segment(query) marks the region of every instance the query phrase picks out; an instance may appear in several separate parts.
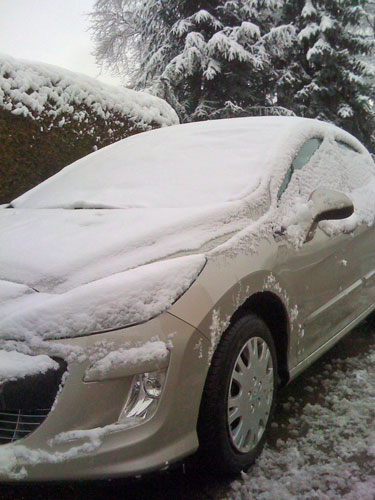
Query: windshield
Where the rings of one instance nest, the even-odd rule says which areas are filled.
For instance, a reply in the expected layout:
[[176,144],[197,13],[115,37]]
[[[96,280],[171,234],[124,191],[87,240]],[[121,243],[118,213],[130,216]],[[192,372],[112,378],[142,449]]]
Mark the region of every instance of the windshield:
[[242,199],[258,187],[263,177],[267,175],[266,159],[281,125],[278,120],[255,118],[204,122],[175,126],[143,133],[126,139],[92,154],[72,164],[40,185],[13,201],[12,205],[17,208],[126,208],[149,207],[182,207],[212,205]]

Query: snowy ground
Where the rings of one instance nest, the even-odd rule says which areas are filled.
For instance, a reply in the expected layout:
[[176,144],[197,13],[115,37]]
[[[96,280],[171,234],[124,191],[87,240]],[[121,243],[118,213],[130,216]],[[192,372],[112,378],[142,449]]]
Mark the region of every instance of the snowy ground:
[[90,500],[105,498],[109,500],[164,500],[168,499],[199,500],[308,500],[375,500],[375,325],[365,321],[352,334],[342,341],[285,390],[281,395],[267,447],[255,466],[241,477],[228,479],[207,477],[203,470],[201,475],[184,474],[179,471],[153,476],[136,481],[122,480],[108,482],[52,484],[48,485],[3,485],[0,489],[0,500],[46,500],[79,500],[83,498]]

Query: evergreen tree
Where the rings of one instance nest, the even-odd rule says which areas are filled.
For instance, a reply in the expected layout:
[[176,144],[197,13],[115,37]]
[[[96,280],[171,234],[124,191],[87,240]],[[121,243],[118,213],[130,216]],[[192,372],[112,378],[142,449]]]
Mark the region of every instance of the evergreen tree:
[[[364,6],[365,14],[362,20],[362,24],[361,24],[364,36],[368,39],[369,43],[372,44],[372,49],[370,53],[363,57],[363,60],[369,64],[371,73],[370,80],[370,84],[374,80],[375,74],[375,0],[369,0]],[[375,97],[375,87],[372,90],[372,100],[374,101]],[[375,103],[373,102],[373,107],[375,107]]]
[[132,85],[138,89],[148,89],[153,93],[166,99],[177,111],[183,120],[205,119],[246,114],[287,113],[284,109],[275,107],[273,89],[277,75],[274,69],[274,58],[280,58],[285,48],[291,45],[294,33],[293,25],[275,27],[280,16],[283,0],[97,0],[92,18],[97,60],[118,71],[127,74]]
[[276,85],[277,101],[280,105],[287,107],[299,115],[316,118],[335,123],[352,133],[374,151],[375,144],[373,103],[371,97],[373,90],[373,75],[371,69],[362,57],[371,51],[373,42],[363,35],[359,28],[366,14],[363,8],[367,2],[363,0],[286,0],[283,21],[292,23],[296,30],[295,44],[284,67],[279,69],[280,77]]
[[375,0],[368,0],[363,7],[364,7],[365,14],[362,23],[365,33],[368,37],[374,39],[375,37]]

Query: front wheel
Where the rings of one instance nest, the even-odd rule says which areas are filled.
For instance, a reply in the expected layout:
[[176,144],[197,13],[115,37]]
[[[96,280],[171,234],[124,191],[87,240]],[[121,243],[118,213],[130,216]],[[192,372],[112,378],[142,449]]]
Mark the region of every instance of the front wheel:
[[267,326],[259,317],[249,314],[240,318],[225,332],[212,360],[204,389],[197,428],[200,445],[199,454],[209,468],[222,472],[235,473],[248,468],[255,460],[263,448],[274,405],[277,387],[277,360],[273,339]]

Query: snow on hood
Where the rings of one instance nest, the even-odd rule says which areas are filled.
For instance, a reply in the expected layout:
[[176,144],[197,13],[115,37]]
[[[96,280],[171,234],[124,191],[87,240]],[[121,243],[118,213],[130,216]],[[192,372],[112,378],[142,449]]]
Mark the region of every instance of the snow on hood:
[[204,266],[206,261],[204,255],[192,255],[153,263],[110,276],[81,286],[62,294],[54,294],[31,292],[25,286],[24,293],[14,298],[11,284],[6,284],[10,297],[3,300],[0,305],[0,339],[28,340],[32,342],[34,338],[48,339],[79,336],[105,330],[117,328],[149,319],[159,314],[172,305],[174,301],[188,289]]

